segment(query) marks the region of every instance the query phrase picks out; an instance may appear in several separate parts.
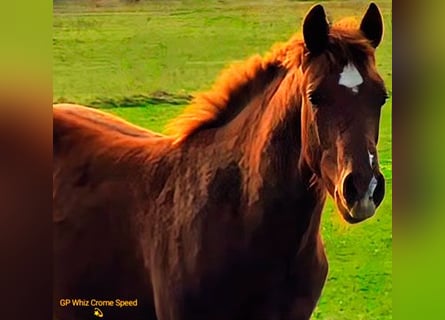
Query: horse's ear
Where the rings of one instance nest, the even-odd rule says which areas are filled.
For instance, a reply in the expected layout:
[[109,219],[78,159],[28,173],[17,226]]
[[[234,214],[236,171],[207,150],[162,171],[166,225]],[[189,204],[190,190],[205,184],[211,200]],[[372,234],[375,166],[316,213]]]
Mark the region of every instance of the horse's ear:
[[360,29],[364,35],[371,43],[375,49],[380,43],[382,39],[383,33],[383,19],[380,11],[378,7],[375,3],[371,2],[365,14],[362,19],[360,26]]
[[308,50],[312,54],[316,55],[322,52],[327,46],[328,42],[329,26],[324,9],[322,5],[319,4],[312,7],[306,15],[303,22],[303,36],[305,45]]

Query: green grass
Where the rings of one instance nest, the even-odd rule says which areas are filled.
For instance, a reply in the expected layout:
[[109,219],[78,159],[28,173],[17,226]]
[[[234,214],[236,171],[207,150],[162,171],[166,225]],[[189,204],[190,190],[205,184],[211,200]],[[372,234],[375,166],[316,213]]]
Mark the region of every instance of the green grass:
[[107,109],[106,111],[119,116],[131,122],[158,132],[161,132],[168,121],[179,114],[183,108],[182,106],[173,106],[164,104],[160,104],[155,106],[142,106],[127,108],[115,108]]
[[[90,4],[72,5],[69,0],[55,5],[53,46],[54,50],[54,101],[68,101],[101,107],[132,122],[156,131],[162,131],[167,121],[181,112],[189,94],[209,88],[222,68],[237,60],[242,60],[255,53],[265,53],[276,41],[284,41],[300,27],[302,16],[314,2],[306,1],[243,1],[228,0],[224,1],[148,1],[138,5],[124,6],[114,1],[102,1],[102,6],[97,7]],[[379,148],[380,163],[387,182],[386,198],[374,218],[359,225],[346,225],[334,210],[332,201],[328,201],[323,217],[322,230],[330,265],[328,280],[313,319],[339,320],[350,319],[392,319],[392,208],[391,113],[392,99],[390,98],[382,112]],[[392,44],[391,1],[377,1],[383,12],[385,20],[385,38],[377,52],[378,67],[391,94],[392,86]],[[367,6],[368,1],[325,1],[325,8],[333,19],[351,15],[361,16]],[[159,92],[168,94],[157,99]]]

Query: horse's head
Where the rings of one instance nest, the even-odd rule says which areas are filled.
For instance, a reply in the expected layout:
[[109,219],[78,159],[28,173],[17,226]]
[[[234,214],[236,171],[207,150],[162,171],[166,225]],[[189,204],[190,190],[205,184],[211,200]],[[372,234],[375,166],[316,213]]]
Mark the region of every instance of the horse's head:
[[302,80],[301,90],[302,100],[302,137],[303,159],[322,181],[333,198],[342,216],[348,223],[357,223],[374,215],[376,209],[383,200],[385,180],[380,170],[376,145],[378,141],[380,110],[386,99],[386,92],[382,79],[377,72],[374,57],[374,51],[382,39],[383,29],[382,16],[377,6],[371,3],[360,24],[354,27],[341,23],[332,27],[328,24],[324,10],[321,5],[314,6],[305,17],[303,24],[304,54],[300,69]]

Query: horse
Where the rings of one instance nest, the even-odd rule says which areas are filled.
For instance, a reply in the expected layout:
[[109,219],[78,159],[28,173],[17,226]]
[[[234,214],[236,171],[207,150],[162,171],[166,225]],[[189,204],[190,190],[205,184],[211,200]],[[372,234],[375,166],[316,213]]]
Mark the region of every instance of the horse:
[[66,104],[53,106],[54,171],[53,175],[54,233],[54,318],[59,320],[90,319],[94,307],[99,307],[107,319],[214,320],[309,319],[321,295],[328,272],[328,264],[320,231],[320,219],[327,195],[332,197],[341,216],[347,222],[353,224],[372,218],[384,197],[385,180],[380,170],[377,149],[381,108],[387,97],[384,83],[376,68],[375,52],[383,37],[383,19],[377,4],[371,3],[360,21],[347,17],[332,25],[328,22],[324,8],[319,4],[312,7],[303,19],[302,30],[284,43],[275,44],[264,56],[256,55],[225,70],[210,90],[197,95],[184,112],[171,122],[165,135],[152,132],[101,111],[82,106]]

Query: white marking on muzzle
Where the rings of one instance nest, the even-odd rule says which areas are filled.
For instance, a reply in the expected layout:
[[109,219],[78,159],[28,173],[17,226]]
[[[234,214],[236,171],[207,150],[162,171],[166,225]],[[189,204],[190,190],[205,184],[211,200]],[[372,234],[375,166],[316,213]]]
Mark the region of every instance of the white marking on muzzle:
[[358,93],[358,86],[363,83],[363,79],[356,67],[353,63],[349,62],[344,67],[342,73],[340,73],[339,85],[342,85],[351,89],[353,93]]
[[[373,195],[378,183],[378,181],[374,175],[373,175],[369,183],[368,188],[364,196],[358,201],[354,205],[351,211],[351,215],[357,218],[364,219],[368,218],[374,215],[376,208],[373,198]],[[374,166],[374,156],[368,149],[369,160],[371,168],[375,167]]]
[[374,192],[378,183],[377,179],[373,176],[368,186],[368,189],[366,195],[370,199],[372,199]]
[[376,188],[378,182],[374,175],[368,185],[368,189],[364,197],[355,203],[351,211],[351,215],[357,218],[365,219],[370,217],[374,215],[376,208],[373,198],[373,195]]
[[369,160],[371,168],[373,168],[374,164],[374,157],[375,157],[368,149]]
[[[366,193],[365,197],[368,196],[370,200],[372,197],[378,182],[374,174],[373,175],[370,182],[368,186],[367,195]],[[373,154],[368,150],[368,151],[370,166],[373,170],[374,166],[374,161],[375,155]]]
[[[373,194],[378,182],[374,174],[368,186],[368,190],[366,196],[369,196],[370,200],[372,198]],[[373,154],[368,150],[369,160],[371,168],[374,168],[374,159],[375,155]]]

